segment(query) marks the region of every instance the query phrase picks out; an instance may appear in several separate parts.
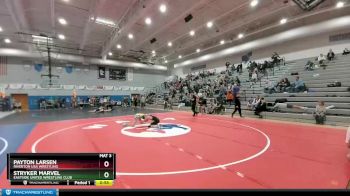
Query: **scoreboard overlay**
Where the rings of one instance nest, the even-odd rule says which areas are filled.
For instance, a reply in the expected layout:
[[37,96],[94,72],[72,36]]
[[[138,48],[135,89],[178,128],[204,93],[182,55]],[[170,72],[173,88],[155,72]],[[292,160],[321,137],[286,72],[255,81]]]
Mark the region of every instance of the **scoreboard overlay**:
[[94,154],[90,153],[68,154],[47,154],[41,153],[35,154],[19,153],[7,154],[7,179],[10,181],[11,185],[60,185],[93,186],[112,186],[116,177],[116,155],[113,153],[99,153]]

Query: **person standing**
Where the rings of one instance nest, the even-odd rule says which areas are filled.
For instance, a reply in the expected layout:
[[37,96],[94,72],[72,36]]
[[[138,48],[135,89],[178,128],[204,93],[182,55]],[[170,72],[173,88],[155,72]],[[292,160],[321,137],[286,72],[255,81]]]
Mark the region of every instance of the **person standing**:
[[138,109],[137,108],[138,102],[137,96],[134,96],[133,98],[133,102],[134,110]]
[[235,105],[235,109],[231,116],[233,119],[233,117],[237,111],[238,111],[241,118],[242,118],[241,106],[240,97],[241,96],[237,95],[234,100]]
[[192,96],[191,103],[191,108],[193,113],[193,117],[196,117],[194,116],[198,115],[197,106],[197,97],[195,94]]
[[327,110],[334,108],[335,106],[331,105],[333,106],[325,107],[325,102],[323,101],[319,101],[318,105],[316,107],[315,114],[314,112],[314,117],[316,121],[316,124],[324,125],[324,124],[326,120],[326,114]]
[[141,109],[144,109],[146,105],[146,99],[144,95],[142,96],[141,97],[141,101],[140,99],[141,105]]

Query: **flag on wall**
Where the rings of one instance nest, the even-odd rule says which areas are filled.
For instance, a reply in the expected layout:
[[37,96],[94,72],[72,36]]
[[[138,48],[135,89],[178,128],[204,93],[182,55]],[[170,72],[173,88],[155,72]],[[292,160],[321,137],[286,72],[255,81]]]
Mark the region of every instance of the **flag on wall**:
[[0,57],[0,76],[6,76],[7,74],[7,65],[8,67],[7,62],[7,57],[1,56]]
[[34,67],[37,72],[41,72],[43,69],[43,64],[35,64]]
[[71,74],[73,71],[73,65],[67,64],[65,68],[66,69],[66,73],[69,74]]

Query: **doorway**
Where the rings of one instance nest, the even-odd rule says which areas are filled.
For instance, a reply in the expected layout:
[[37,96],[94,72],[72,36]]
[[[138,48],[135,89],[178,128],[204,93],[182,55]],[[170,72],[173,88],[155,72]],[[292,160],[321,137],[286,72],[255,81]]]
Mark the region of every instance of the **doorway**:
[[28,94],[12,94],[11,96],[16,102],[20,102],[21,104],[22,111],[29,111],[29,107],[28,103],[29,97],[28,99]]

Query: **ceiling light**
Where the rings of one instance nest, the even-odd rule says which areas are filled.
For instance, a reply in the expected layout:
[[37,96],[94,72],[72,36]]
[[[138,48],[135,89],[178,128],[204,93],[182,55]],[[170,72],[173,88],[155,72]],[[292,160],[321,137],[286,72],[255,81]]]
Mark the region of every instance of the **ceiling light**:
[[162,4],[162,6],[161,4],[159,8],[160,12],[165,13],[167,10],[167,8],[165,4]]
[[33,42],[37,42],[48,43],[46,42],[50,43],[53,43],[53,39],[48,37],[42,36],[32,35]]
[[3,30],[1,26],[0,28],[0,32],[4,31]]
[[109,52],[108,55],[111,56],[114,54],[111,52]]
[[181,59],[182,59],[182,55],[179,55],[178,58]]
[[121,49],[122,47],[119,43],[117,46],[117,49]]
[[340,8],[344,7],[345,3],[343,1],[339,1],[336,5],[336,8]]
[[69,2],[69,0],[61,0],[65,2]]
[[155,54],[156,53],[154,49],[152,52],[152,54]]
[[199,49],[197,49],[196,52],[198,53],[202,50]]
[[167,59],[166,61],[165,59],[165,63],[168,63]]
[[238,36],[239,40],[240,39],[244,37],[244,34],[240,33]]
[[65,25],[67,25],[67,21],[63,18],[59,18],[58,20],[60,24]]
[[172,42],[168,42],[168,46],[171,47],[172,47]]
[[151,18],[146,18],[145,21],[146,24],[149,25],[153,22],[152,21]]
[[98,24],[105,25],[111,27],[116,27],[116,25],[114,21],[104,18],[98,17],[97,18],[91,17],[90,19],[96,23]]
[[284,24],[288,21],[286,20],[288,19],[285,18],[281,19],[280,23],[283,24]]
[[128,37],[129,39],[133,39],[134,38],[133,34],[129,34]]
[[257,0],[252,0],[250,4],[251,7],[254,7],[258,5],[259,1]]
[[64,40],[65,38],[66,37],[62,34],[59,34],[58,37],[59,39]]
[[191,32],[190,30],[190,35],[193,36],[195,35],[195,31],[193,29]]
[[225,44],[225,40],[221,40],[220,43],[221,45]]
[[211,21],[207,23],[207,27],[210,28],[213,26],[213,21],[212,23]]
[[11,40],[7,38],[3,40],[5,41],[4,42],[8,44],[11,43]]

